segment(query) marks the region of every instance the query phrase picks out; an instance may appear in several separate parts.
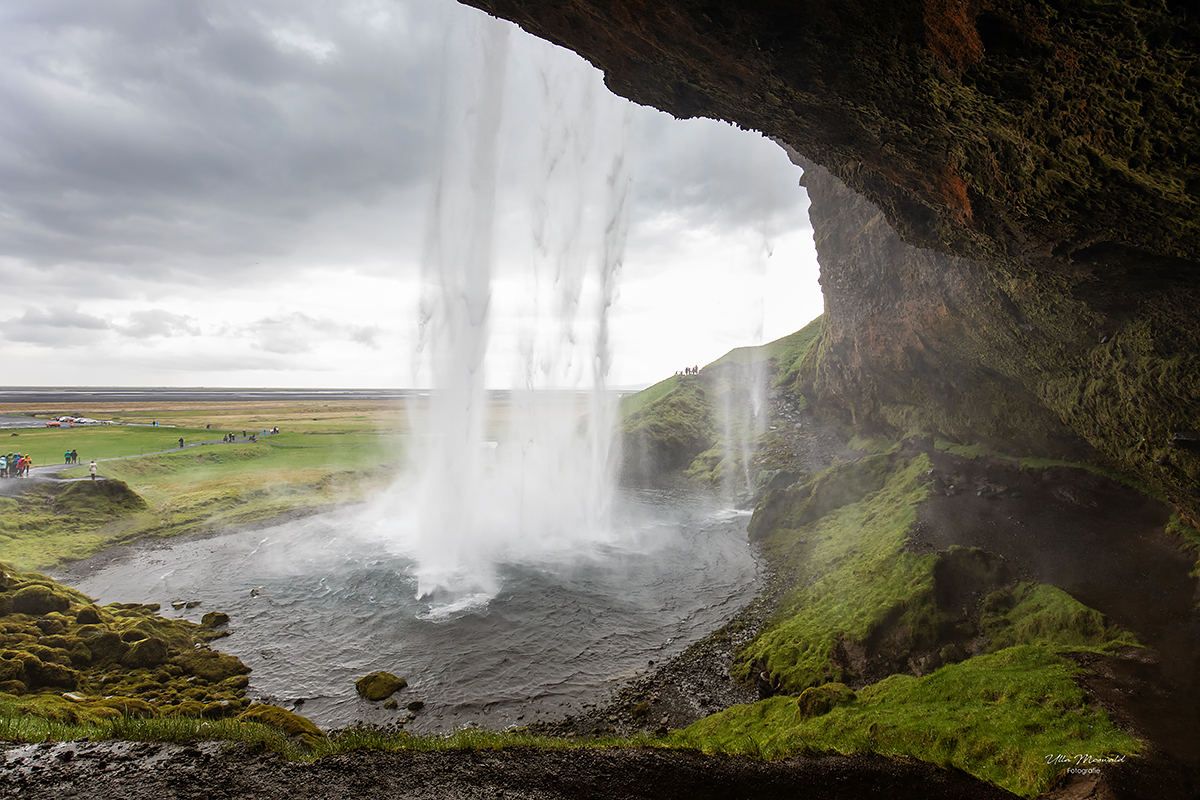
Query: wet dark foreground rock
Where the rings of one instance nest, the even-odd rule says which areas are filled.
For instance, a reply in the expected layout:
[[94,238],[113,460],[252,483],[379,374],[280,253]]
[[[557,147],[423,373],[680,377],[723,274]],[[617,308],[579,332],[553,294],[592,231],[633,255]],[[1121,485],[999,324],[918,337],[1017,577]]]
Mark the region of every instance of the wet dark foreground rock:
[[556,751],[517,748],[498,751],[366,752],[329,757],[312,764],[286,763],[269,754],[253,754],[212,742],[189,746],[122,742],[91,743],[67,742],[7,748],[0,766],[0,798],[86,798],[93,800],[280,798],[544,798],[581,800],[625,798],[688,799],[701,797],[806,800],[865,797],[990,799],[1015,797],[960,773],[946,772],[925,764],[859,758],[825,757],[767,763],[746,759],[640,749],[583,749]]

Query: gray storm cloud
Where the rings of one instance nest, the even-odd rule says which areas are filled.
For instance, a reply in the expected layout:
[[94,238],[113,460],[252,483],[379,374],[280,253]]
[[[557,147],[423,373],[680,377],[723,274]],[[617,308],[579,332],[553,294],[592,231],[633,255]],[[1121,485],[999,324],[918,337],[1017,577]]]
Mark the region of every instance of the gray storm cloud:
[[[448,0],[170,0],[11,0],[0,5],[0,351],[11,382],[220,383],[225,379],[295,386],[310,380],[360,386],[367,380],[402,384],[413,373],[402,363],[416,347],[415,290],[426,231],[426,207],[433,195],[434,133],[448,18],[481,13]],[[650,381],[669,371],[701,335],[675,331],[701,317],[702,288],[743,270],[762,272],[762,261],[779,235],[808,228],[798,170],[762,138],[707,120],[677,121],[652,109],[634,108],[630,158],[635,165],[629,245],[613,319],[613,342],[626,342],[631,353],[617,353],[616,370],[650,354],[662,362],[623,380]],[[588,71],[580,59],[513,29],[512,67],[504,114],[508,156],[541,140],[542,110],[558,102],[544,97],[544,64],[552,61]],[[502,174],[499,206],[510,210],[528,202],[530,170],[517,158]],[[647,307],[685,269],[690,313],[674,321],[671,309]],[[496,313],[497,364],[512,358],[501,350],[516,338],[519,310]],[[527,244],[496,256],[514,270],[527,264]],[[580,138],[595,135],[586,119],[570,120]],[[667,330],[679,345],[646,348]],[[505,242],[519,241],[523,230],[506,232]],[[719,307],[729,310],[728,283]]]

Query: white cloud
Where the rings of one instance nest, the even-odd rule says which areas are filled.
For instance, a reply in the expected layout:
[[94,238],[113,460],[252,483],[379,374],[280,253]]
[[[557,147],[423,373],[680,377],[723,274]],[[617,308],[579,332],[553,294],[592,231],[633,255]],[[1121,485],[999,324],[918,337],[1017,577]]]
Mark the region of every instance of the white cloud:
[[[434,124],[446,18],[480,12],[437,0],[361,0],[332,4],[310,0],[252,0],[101,5],[84,0],[14,0],[0,9],[0,350],[6,384],[67,384],[396,386],[408,384],[414,372],[418,285],[437,146]],[[612,313],[613,383],[648,383],[760,335],[771,338],[804,325],[819,306],[800,174],[777,147],[756,135],[708,120],[678,121],[651,109],[631,108],[627,157],[635,164],[629,244]],[[604,91],[598,73],[562,71],[581,59],[513,29],[503,139],[489,376],[497,386],[519,379],[531,336],[553,339],[561,325],[530,299],[549,278],[530,278],[533,230],[571,231],[572,216],[604,215],[609,196],[594,187],[582,202],[571,198],[577,186],[602,187],[610,162],[596,155],[618,134],[588,108],[587,97]],[[561,258],[594,259],[599,235],[581,233]],[[598,301],[594,276],[579,301],[584,312]],[[594,335],[585,313],[577,325],[580,340]]]

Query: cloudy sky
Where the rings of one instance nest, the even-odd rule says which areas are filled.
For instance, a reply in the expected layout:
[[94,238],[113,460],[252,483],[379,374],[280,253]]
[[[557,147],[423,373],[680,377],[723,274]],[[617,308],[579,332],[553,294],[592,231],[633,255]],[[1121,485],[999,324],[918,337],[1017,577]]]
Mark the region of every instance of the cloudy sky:
[[[708,120],[684,120],[609,98],[598,74],[577,57],[449,0],[9,0],[0,7],[0,385],[85,385],[399,387],[428,383],[421,319],[438,292],[430,283],[463,223],[446,209],[456,180],[472,187],[473,144],[462,138],[480,93],[499,99],[493,140],[495,209],[490,223],[487,375],[493,387],[519,383],[535,350],[544,359],[561,333],[591,342],[605,307],[613,386],[649,384],[686,365],[706,363],[733,347],[777,338],[802,326],[822,309],[801,176],[779,148],[758,135]],[[616,207],[623,209],[624,250],[616,271],[604,272],[602,229]],[[481,30],[504,47],[485,80],[467,64]],[[562,293],[564,259],[580,265],[579,288]],[[569,326],[561,324],[565,295],[580,303]]]

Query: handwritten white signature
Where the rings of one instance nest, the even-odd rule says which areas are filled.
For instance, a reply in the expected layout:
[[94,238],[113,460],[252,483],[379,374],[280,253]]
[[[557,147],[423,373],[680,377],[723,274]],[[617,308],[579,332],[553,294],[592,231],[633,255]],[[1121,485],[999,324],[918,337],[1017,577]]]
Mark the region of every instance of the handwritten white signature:
[[1068,755],[1058,754],[1045,755],[1046,764],[1073,764],[1077,766],[1082,766],[1094,764],[1105,764],[1122,763],[1126,760],[1127,756],[1123,755],[1099,757],[1086,754]]

